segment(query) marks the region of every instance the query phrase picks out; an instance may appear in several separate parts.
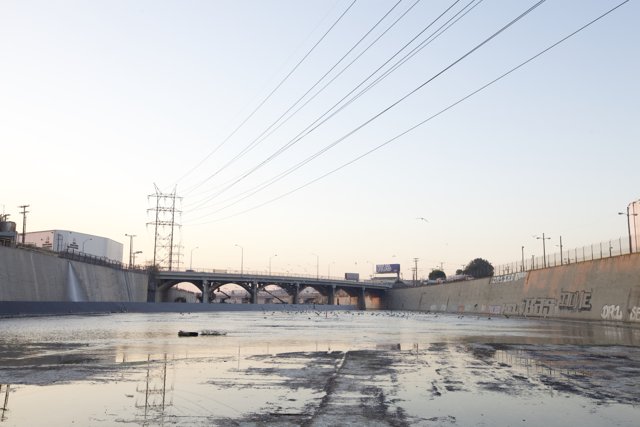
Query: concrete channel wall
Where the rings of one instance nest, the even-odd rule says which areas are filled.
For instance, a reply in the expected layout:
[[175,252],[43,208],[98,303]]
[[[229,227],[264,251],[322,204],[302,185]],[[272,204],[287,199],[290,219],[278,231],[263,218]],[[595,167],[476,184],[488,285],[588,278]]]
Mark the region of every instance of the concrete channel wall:
[[101,302],[145,302],[147,298],[148,277],[146,273],[125,270],[60,258],[53,254],[0,246],[0,301],[50,301],[83,302],[88,301]]
[[556,318],[582,320],[598,320],[640,323],[640,254],[637,253],[561,266],[482,279],[409,288],[399,288],[389,291],[388,308],[420,311]]

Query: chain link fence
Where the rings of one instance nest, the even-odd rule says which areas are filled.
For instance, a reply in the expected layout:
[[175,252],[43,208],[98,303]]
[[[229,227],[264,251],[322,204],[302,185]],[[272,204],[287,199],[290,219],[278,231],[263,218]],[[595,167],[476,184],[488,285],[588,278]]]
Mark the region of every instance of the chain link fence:
[[494,274],[495,276],[533,270],[564,265],[569,265],[574,263],[606,258],[632,253],[632,249],[629,245],[629,241],[628,237],[621,237],[584,246],[566,249],[563,247],[554,246],[555,252],[549,253],[545,250],[547,256],[537,256],[533,255],[527,258],[524,254],[522,259],[516,262],[494,266]]

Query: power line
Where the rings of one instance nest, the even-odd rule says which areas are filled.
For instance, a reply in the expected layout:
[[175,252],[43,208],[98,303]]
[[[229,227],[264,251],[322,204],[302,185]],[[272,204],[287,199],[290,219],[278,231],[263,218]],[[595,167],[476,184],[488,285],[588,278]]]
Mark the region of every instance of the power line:
[[[354,99],[350,100],[332,113],[330,113],[371,78],[382,69],[430,28],[456,5],[461,0],[456,0],[439,15],[427,25],[410,40],[406,43],[381,65],[357,85],[330,108],[322,114],[292,139],[256,166],[245,172],[215,194],[200,202],[193,210],[201,208],[206,203],[225,192],[263,166],[277,157],[314,131],[352,103]],[[334,77],[328,84],[335,80]],[[470,4],[477,0],[471,0]],[[348,64],[351,65],[355,60]],[[391,25],[397,24],[397,21]],[[299,108],[294,114],[300,110]]]
[[[482,2],[484,0],[473,0],[464,7],[448,20],[417,46],[395,63],[394,65],[343,105],[337,110],[320,123],[320,125],[324,123],[356,100],[401,66],[445,32]],[[237,199],[232,205],[245,199],[276,182],[281,178],[296,170],[299,166],[295,166],[284,171],[267,181],[254,187],[251,189],[232,197],[220,203],[225,203],[232,200]],[[233,186],[236,182],[231,182],[228,186],[215,195],[205,201],[200,203],[194,210],[201,208],[203,204],[219,195]],[[374,72],[346,96],[351,94],[361,85],[372,76]],[[318,121],[317,120],[305,129],[306,131]],[[346,98],[345,97],[331,108],[333,108]],[[230,205],[215,212],[217,212],[230,206]],[[300,141],[294,139],[294,143]],[[410,41],[405,47],[411,43]],[[389,62],[388,60],[383,66]],[[381,66],[376,72],[382,68]],[[300,139],[306,135],[305,133]]]
[[283,113],[263,131],[246,147],[230,160],[198,184],[188,190],[187,194],[213,178],[262,142],[276,130],[297,114],[300,110],[321,93],[338,77],[344,73],[352,64],[366,52],[385,34],[417,4],[421,0],[417,0],[394,22],[377,38],[370,44],[352,61],[348,64],[331,79],[329,83],[325,85],[306,101],[303,105],[287,118],[281,122],[280,121],[292,110],[315,88],[346,58],[380,25],[403,0],[399,0],[352,46],[352,47],[302,95]]
[[200,166],[216,152],[246,124],[255,114],[271,97],[289,78],[300,66],[326,37],[331,31],[342,19],[358,0],[353,0],[350,4],[315,44],[311,48],[285,76],[276,86],[254,109],[225,139],[196,165],[180,178],[178,181],[182,180]]
[[625,0],[582,26],[576,30],[540,51],[506,72],[432,115],[402,132],[347,162],[301,185],[278,196],[254,206],[227,216],[214,220],[192,225],[201,225],[226,220],[249,212],[265,206],[292,194],[309,186],[351,165],[395,141],[418,128],[481,92],[548,52],[584,30],[613,12],[631,0]]
[[[461,62],[475,52],[530,13],[547,0],[539,0],[539,1],[478,44],[473,48],[413,89],[379,112],[332,143],[303,160],[271,180],[245,198],[258,192],[287,176],[339,144],[395,107],[417,92],[431,82]],[[232,206],[235,202],[217,210],[215,213]]]

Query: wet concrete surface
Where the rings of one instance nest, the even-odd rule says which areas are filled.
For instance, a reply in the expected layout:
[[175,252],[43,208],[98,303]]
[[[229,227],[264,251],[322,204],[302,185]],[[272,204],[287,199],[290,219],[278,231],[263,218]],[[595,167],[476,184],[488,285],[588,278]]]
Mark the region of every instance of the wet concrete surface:
[[[539,426],[636,426],[640,417],[640,329],[624,326],[517,319],[446,316],[422,313],[384,312],[324,312],[296,312],[128,314],[2,320],[3,332],[0,343],[0,424],[10,426],[33,425],[61,426],[74,425],[283,426]],[[227,332],[226,336],[179,338],[176,331],[181,330],[218,329]]]

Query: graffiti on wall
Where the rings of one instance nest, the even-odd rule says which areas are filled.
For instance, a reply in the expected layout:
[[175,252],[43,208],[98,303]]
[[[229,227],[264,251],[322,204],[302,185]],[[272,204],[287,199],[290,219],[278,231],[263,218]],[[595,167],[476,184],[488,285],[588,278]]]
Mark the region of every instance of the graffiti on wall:
[[509,304],[504,304],[502,312],[505,314],[510,315],[519,315],[519,309],[518,304],[512,303],[507,303]]
[[622,320],[623,316],[622,310],[621,310],[619,305],[604,305],[601,311],[601,315],[602,319],[607,320]]
[[501,310],[503,314],[510,315],[539,316],[544,317],[553,314],[558,304],[556,298],[538,297],[533,298],[525,298],[521,304],[511,303],[504,304]]
[[489,308],[489,313],[494,314],[501,314],[502,308],[502,306],[498,305],[490,305]]
[[[601,318],[604,320],[623,320],[625,311],[621,309],[620,305],[613,304],[603,305],[601,312]],[[628,320],[634,322],[640,322],[640,306],[635,306],[628,310]]]
[[558,309],[566,311],[591,311],[592,306],[591,303],[592,291],[584,291],[586,290],[572,292],[563,290],[561,290],[559,303],[558,304]]
[[524,302],[523,314],[533,316],[546,316],[552,313],[553,310],[556,306],[556,298],[526,298]]
[[493,276],[490,281],[491,284],[504,283],[506,283],[519,280],[524,279],[527,277],[527,272],[520,272],[516,273],[497,276]]

